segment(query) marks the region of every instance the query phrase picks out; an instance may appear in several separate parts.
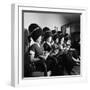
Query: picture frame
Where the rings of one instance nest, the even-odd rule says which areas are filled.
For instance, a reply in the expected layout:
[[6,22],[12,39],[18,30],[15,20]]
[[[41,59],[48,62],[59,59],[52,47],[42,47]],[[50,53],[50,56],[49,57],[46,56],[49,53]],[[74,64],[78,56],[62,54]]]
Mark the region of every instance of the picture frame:
[[[11,55],[11,85],[16,87],[20,86],[24,86],[41,85],[47,85],[51,83],[52,84],[68,83],[69,81],[69,83],[80,82],[85,82],[87,77],[86,66],[86,61],[84,61],[83,53],[83,49],[82,48],[84,47],[83,41],[84,35],[83,33],[86,28],[86,18],[87,12],[85,8],[74,8],[70,7],[72,8],[64,7],[59,8],[55,7],[57,8],[49,7],[40,7],[32,6],[25,4],[12,4],[11,9],[11,50],[12,48]],[[81,65],[81,74],[77,76],[68,76],[52,77],[41,77],[37,78],[39,77],[33,78],[23,78],[22,74],[23,72],[22,68],[23,70],[22,63],[23,63],[22,52],[23,44],[22,46],[23,40],[22,41],[23,37],[22,26],[23,22],[22,24],[23,21],[22,16],[23,18],[22,11],[24,10],[35,11],[39,12],[37,11],[46,12],[57,12],[66,13],[64,12],[69,13],[79,13],[81,14],[80,18],[81,32],[81,43],[82,43],[81,47],[82,51],[81,49],[81,60],[82,58]]]

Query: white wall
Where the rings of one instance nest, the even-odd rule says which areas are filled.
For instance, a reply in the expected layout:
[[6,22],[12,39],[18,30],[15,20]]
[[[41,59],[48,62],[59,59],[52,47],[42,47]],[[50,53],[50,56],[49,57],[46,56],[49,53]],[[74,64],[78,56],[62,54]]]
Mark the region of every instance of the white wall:
[[29,13],[25,12],[24,15],[24,28],[28,29],[28,26],[32,23],[36,23],[37,24],[42,28],[46,26],[50,28],[52,31],[56,25],[56,28],[57,26],[59,30],[61,30],[61,26],[67,23],[68,21],[64,18],[62,14],[58,14],[48,13],[37,13],[27,12]]
[[[13,87],[10,86],[11,72],[11,3],[19,2],[23,3],[27,3],[33,6],[50,7],[63,7],[61,6],[66,7],[64,6],[69,7],[87,7],[88,9],[88,13],[87,20],[88,20],[87,22],[88,26],[87,26],[85,31],[84,32],[84,38],[83,36],[84,42],[83,41],[84,46],[83,49],[83,54],[86,58],[87,66],[88,74],[87,72],[88,78],[88,83],[72,83],[62,84],[56,83],[55,85],[39,86],[33,86],[26,88],[22,88],[24,87],[19,88],[19,90],[44,90],[42,89],[47,90],[57,90],[55,89],[60,90],[60,89],[63,90],[90,90],[90,54],[89,56],[90,50],[90,26],[89,28],[90,20],[90,2],[89,2],[90,0],[1,0],[0,3],[0,12],[1,10],[0,15],[0,43],[1,41],[0,46],[0,90],[13,90]],[[18,90],[18,88],[15,89]]]

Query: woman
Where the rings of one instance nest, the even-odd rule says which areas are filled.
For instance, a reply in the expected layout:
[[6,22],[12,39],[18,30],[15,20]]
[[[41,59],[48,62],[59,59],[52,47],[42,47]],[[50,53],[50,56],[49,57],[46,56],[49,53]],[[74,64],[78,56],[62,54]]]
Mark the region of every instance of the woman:
[[57,70],[58,74],[59,75],[63,75],[63,70],[64,72],[63,67],[63,63],[62,59],[63,55],[63,47],[64,41],[63,37],[62,37],[57,34],[56,33],[53,37],[54,42],[53,47],[53,55],[52,53],[53,57],[55,57],[57,60],[57,66],[58,70],[57,68],[58,72]]
[[64,40],[64,45],[65,43],[64,48],[63,61],[63,65],[65,70],[67,71],[68,75],[71,75],[71,73],[74,63],[72,58],[72,54],[70,50],[71,46],[71,41],[69,36],[67,35],[65,35]]
[[53,42],[54,40],[53,47],[53,55],[57,56],[57,55],[59,52],[59,38],[58,34],[55,34],[53,37]]
[[43,55],[43,50],[40,45],[41,44],[42,34],[42,30],[39,26],[37,27],[36,28],[32,30],[31,37],[33,39],[34,43],[30,46],[29,50],[30,56],[30,60],[32,64],[35,64],[32,66],[36,66],[36,70],[40,70],[44,71],[44,76],[47,76],[47,67],[45,63],[45,57]]
[[49,74],[52,75],[56,75],[56,70],[57,62],[56,58],[52,56],[52,52],[53,50],[51,44],[52,39],[52,35],[50,31],[47,31],[45,34],[44,39],[45,41],[43,45],[45,53],[47,54],[46,65],[47,63],[47,69],[49,70]]

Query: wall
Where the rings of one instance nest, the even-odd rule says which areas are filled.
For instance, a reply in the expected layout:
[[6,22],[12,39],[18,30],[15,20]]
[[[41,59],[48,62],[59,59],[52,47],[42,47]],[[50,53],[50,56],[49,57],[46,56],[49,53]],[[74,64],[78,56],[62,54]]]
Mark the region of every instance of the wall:
[[61,30],[61,26],[67,23],[68,21],[64,18],[62,14],[58,14],[48,13],[32,13],[28,12],[27,14],[25,11],[24,16],[24,28],[28,29],[28,26],[32,23],[36,23],[41,26],[41,28],[45,27],[46,26],[50,28],[52,31],[56,25],[57,28],[58,27],[59,30]]
[[76,24],[71,24],[71,33],[78,32],[80,32],[80,24],[78,23],[74,23]]
[[[68,90],[66,89],[73,90],[90,90],[90,76],[89,78],[90,74],[90,54],[89,56],[90,50],[90,26],[89,28],[90,20],[90,2],[89,2],[90,0],[1,0],[0,5],[0,12],[1,10],[0,17],[0,39],[1,43],[0,44],[0,89],[3,90],[3,89],[5,90],[9,89],[7,90],[13,90],[14,88],[10,86],[11,72],[11,4],[14,3],[18,3],[16,2],[23,3],[27,3],[33,6],[50,7],[63,7],[61,6],[66,7],[84,7],[88,8],[87,11],[88,11],[87,20],[87,25],[86,30],[82,31],[83,33],[84,31],[84,34],[82,38],[84,42],[82,42],[84,46],[82,50],[83,52],[84,60],[86,60],[87,64],[87,68],[88,82],[82,83],[73,83],[59,84],[57,80],[57,83],[55,85],[51,85],[50,83],[50,85],[42,86],[33,86],[25,88],[26,87],[20,87],[19,90],[47,90],[51,89],[49,90],[57,90],[55,89],[60,90],[60,89],[63,90]],[[15,89],[18,90],[18,88]],[[44,79],[43,81],[45,81]]]

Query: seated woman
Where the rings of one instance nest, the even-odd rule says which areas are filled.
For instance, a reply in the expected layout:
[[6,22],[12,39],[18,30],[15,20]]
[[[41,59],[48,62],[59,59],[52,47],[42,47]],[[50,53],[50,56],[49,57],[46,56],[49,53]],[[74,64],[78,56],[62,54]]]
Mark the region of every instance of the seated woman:
[[39,26],[34,29],[33,30],[31,34],[31,36],[34,41],[34,43],[30,46],[29,50],[31,63],[35,64],[36,68],[36,70],[43,70],[44,72],[44,76],[47,76],[47,67],[45,62],[45,58],[40,56],[43,56],[43,50],[40,45],[41,41],[42,36],[41,38],[42,34],[42,30]]
[[[72,69],[75,64],[76,61],[79,61],[75,59],[75,56],[74,58],[75,55],[71,48],[71,42],[70,37],[66,36],[64,38],[65,47],[64,48],[63,61],[63,65],[69,75],[71,75]],[[75,51],[75,50],[74,49],[74,51]],[[74,55],[74,56],[73,56],[73,55]]]
[[52,54],[56,56],[56,58],[59,52],[59,38],[58,34],[56,34],[53,36],[53,40],[54,42],[52,46],[53,46],[53,53]]
[[71,52],[72,56],[72,60],[75,62],[79,62],[80,61],[79,58],[80,60],[77,50],[75,48],[71,48],[71,40],[69,39],[67,39],[66,43],[66,47],[67,51]]
[[44,41],[45,43],[44,37],[47,31],[48,32],[51,30],[47,27],[44,27],[43,30],[42,41],[41,43],[43,47]]
[[55,36],[54,34],[53,41],[54,39],[53,50],[54,48],[53,52],[53,56],[57,58],[58,67],[58,71],[59,75],[63,75],[64,73],[64,67],[63,63],[64,51],[65,46],[64,42],[64,38],[63,35],[60,35],[56,34]]
[[56,58],[52,56],[52,50],[53,50],[51,45],[52,35],[50,31],[49,31],[45,33],[44,39],[45,41],[43,45],[45,53],[47,54],[46,65],[47,63],[47,68],[50,72],[51,75],[56,75],[56,72],[57,60]]

